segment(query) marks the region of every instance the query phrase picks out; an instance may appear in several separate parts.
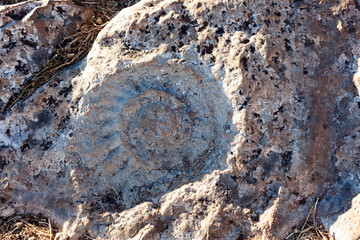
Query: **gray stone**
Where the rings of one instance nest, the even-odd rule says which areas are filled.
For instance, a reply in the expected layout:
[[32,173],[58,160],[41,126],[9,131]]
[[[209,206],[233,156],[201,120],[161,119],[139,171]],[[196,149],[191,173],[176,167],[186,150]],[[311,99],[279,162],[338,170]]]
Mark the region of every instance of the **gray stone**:
[[[359,148],[359,127],[360,113],[358,60],[360,56],[359,45],[359,5],[353,1],[330,2],[296,1],[209,1],[145,0],[119,12],[100,33],[86,59],[70,67],[27,99],[16,104],[11,111],[4,113],[0,121],[0,210],[2,217],[21,212],[46,214],[60,230],[58,239],[76,239],[84,233],[99,239],[283,239],[295,228],[300,228],[316,198],[320,198],[317,219],[336,239],[357,239],[359,235]],[[29,64],[34,64],[31,72],[16,75],[16,59],[2,57],[1,97],[3,102],[25,81],[28,75],[41,68],[42,64],[27,56]],[[42,61],[46,58],[25,46],[17,46],[12,55],[30,54]],[[12,20],[2,12],[2,25],[20,34],[23,29],[8,25]],[[52,40],[43,55],[49,56],[58,40]],[[40,9],[30,2],[17,5],[27,9]],[[69,17],[64,17],[73,24],[82,24]],[[55,1],[47,4],[71,4]],[[42,33],[34,33],[34,38],[40,38]]]

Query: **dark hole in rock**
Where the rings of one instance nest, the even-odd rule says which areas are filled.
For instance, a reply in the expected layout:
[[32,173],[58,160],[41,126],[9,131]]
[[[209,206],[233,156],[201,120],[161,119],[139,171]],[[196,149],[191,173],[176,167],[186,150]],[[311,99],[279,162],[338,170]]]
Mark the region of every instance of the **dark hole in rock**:
[[180,29],[180,33],[184,35],[188,34],[187,33],[187,29],[188,31],[189,27],[188,25],[182,25]]
[[5,15],[13,19],[13,20],[17,20],[18,21],[23,19],[28,12],[29,11],[23,10],[22,10],[18,12],[14,11],[10,11],[7,13]]
[[281,165],[285,172],[288,172],[289,171],[291,167],[291,163],[293,152],[291,151],[287,151],[281,154]]

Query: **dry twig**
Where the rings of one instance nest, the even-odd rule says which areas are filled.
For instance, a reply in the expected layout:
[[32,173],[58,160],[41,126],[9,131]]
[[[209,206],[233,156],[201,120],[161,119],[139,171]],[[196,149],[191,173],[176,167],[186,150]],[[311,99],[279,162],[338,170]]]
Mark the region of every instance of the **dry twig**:
[[58,232],[58,230],[53,228],[49,220],[40,215],[36,216],[26,215],[16,215],[9,217],[0,217],[0,239],[5,240],[11,240],[28,239],[33,237],[33,239],[46,240],[54,240],[54,233]]
[[285,238],[285,240],[334,240],[332,236],[324,231],[322,226],[318,226],[316,219],[316,215],[317,205],[319,201],[318,197],[315,202],[312,206],[302,227],[300,231],[296,229]]

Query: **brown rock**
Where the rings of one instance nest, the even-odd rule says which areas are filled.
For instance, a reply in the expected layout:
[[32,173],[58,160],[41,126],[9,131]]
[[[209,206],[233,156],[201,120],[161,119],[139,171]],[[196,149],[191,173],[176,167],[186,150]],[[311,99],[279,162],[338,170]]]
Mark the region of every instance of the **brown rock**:
[[0,109],[1,113],[4,109],[5,105],[13,94],[19,92],[21,88],[27,80],[42,68],[44,67],[46,62],[52,57],[54,50],[63,39],[71,34],[75,33],[78,28],[93,16],[93,11],[88,8],[78,6],[68,1],[50,1],[42,3],[38,1],[29,1],[13,5],[0,6],[0,65],[1,69],[0,74],[0,78],[4,79],[1,84]]
[[[315,199],[320,198],[317,220],[337,239],[357,239],[359,235],[357,214],[359,210],[359,135],[360,101],[358,96],[359,20],[359,4],[352,1],[331,2],[297,1],[207,1],[145,0],[120,12],[101,32],[86,59],[68,69],[25,101],[18,103],[0,122],[1,215],[10,215],[17,212],[42,213],[48,215],[61,230],[58,239],[75,239],[85,233],[99,239],[283,239],[295,228],[300,229]],[[26,73],[16,74],[16,53],[33,54],[25,45],[13,51],[8,67],[0,66],[4,73],[0,77],[4,102],[12,92],[8,85],[18,86],[25,81]],[[56,40],[55,34],[34,31],[34,38]],[[80,25],[68,16],[62,21]],[[43,47],[49,55],[55,44]],[[3,13],[2,22],[9,24],[9,16]],[[44,6],[37,16],[49,14]],[[42,65],[28,57],[38,70]],[[35,3],[23,3],[23,8],[27,9]],[[20,35],[22,28],[12,27]],[[5,45],[12,42],[4,39]]]

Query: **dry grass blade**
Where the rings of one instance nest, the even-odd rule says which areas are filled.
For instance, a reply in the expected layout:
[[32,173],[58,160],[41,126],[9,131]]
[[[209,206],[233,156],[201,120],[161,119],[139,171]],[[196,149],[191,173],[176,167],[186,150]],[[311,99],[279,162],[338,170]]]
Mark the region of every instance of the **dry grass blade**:
[[53,234],[58,231],[52,227],[50,221],[46,219],[41,215],[37,216],[23,215],[17,215],[10,217],[0,217],[0,240],[9,240],[28,239],[32,237],[33,239],[46,240],[51,240],[55,239]]
[[322,226],[318,226],[316,219],[316,214],[317,206],[319,201],[318,197],[315,202],[312,206],[308,214],[304,224],[300,231],[296,230],[288,235],[285,239],[286,240],[334,240],[334,239],[330,234],[325,232]]
[[49,218],[48,220],[49,228],[50,236],[50,240],[53,238],[52,232],[52,228],[51,223]]

